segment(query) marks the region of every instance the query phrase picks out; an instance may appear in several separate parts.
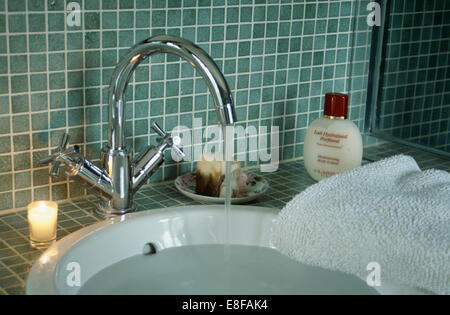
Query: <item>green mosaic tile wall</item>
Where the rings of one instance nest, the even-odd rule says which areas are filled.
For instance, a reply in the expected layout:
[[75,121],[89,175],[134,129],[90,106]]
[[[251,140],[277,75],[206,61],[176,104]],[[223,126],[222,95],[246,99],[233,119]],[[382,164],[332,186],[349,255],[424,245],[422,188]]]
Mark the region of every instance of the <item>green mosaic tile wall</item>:
[[417,0],[393,0],[390,4],[389,29],[385,43],[386,55],[384,64],[383,83],[381,95],[380,129],[390,135],[431,147],[450,152],[450,0],[429,0],[425,1]]
[[[182,1],[106,0],[65,1],[61,0],[0,0],[0,210],[23,207],[32,200],[43,199],[61,200],[86,193],[81,187],[62,176],[52,180],[48,176],[48,167],[39,166],[38,161],[56,147],[62,132],[70,132],[72,144],[79,144],[89,159],[96,160],[107,138],[107,91],[114,66],[130,46],[150,36],[161,34],[179,35],[196,43],[212,56],[227,78],[235,100],[240,126],[280,126],[280,159],[287,160],[302,156],[303,140],[308,124],[322,114],[324,93],[331,91],[351,93],[350,117],[362,128],[367,81],[368,47],[370,40],[370,31],[365,21],[367,13],[363,1],[235,0],[186,0]],[[195,118],[202,118],[203,127],[216,124],[216,116],[208,90],[200,76],[186,63],[173,56],[155,55],[146,63],[138,67],[127,91],[127,140],[137,153],[157,138],[150,130],[150,124],[156,121],[168,131],[177,125],[192,126]],[[186,162],[177,164],[169,160],[152,178],[153,182],[173,178],[179,173],[192,170],[194,164]],[[77,1],[81,8],[81,26],[68,26],[66,4]],[[247,160],[246,166],[257,163]]]

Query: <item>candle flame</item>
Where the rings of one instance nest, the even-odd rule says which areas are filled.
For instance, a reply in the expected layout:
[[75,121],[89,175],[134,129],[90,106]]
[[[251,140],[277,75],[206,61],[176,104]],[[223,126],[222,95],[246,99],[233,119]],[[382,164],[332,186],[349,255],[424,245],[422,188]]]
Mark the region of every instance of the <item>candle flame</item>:
[[47,211],[47,205],[45,201],[41,201],[38,205],[37,210],[42,213]]

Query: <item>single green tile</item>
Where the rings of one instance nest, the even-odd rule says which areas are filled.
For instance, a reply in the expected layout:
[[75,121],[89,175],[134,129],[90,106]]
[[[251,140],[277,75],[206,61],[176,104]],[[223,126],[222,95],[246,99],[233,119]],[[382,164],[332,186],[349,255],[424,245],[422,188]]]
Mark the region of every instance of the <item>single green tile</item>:
[[[224,38],[224,27],[222,26],[213,26],[212,29],[212,40],[215,41],[222,41]],[[218,45],[220,44],[215,44]],[[217,45],[216,47],[218,47]]]
[[325,36],[319,35],[314,37],[314,44],[313,49],[316,50],[321,50],[325,48]]
[[14,136],[13,137],[13,142],[14,152],[16,152],[25,151],[30,149],[30,139],[29,135],[16,135]]
[[100,89],[96,88],[89,88],[88,90],[87,88],[85,92],[86,96],[86,105],[96,105],[100,104]]
[[[46,41],[47,43],[46,36],[43,34],[30,34],[29,37],[29,51],[32,52],[42,52],[46,51]],[[22,47],[26,47],[26,38],[21,45],[25,45]]]
[[56,185],[53,185],[52,188],[52,199],[53,201],[57,201],[67,199],[68,195],[67,188],[67,184],[60,184]]
[[9,114],[10,112],[10,106],[9,97],[7,96],[0,96],[0,114]]
[[148,83],[144,83],[146,84],[136,84],[135,87],[135,99],[138,100],[148,99],[149,93],[149,88]]
[[86,31],[84,40],[86,49],[90,49],[99,48],[100,46],[100,33],[98,32],[87,32]]
[[7,53],[7,37],[3,35],[0,35],[0,53]]
[[270,40],[266,40],[264,44],[265,44],[264,48],[265,54],[272,54],[276,52],[276,42],[278,42],[274,39],[268,39]]
[[[66,106],[66,93],[63,91],[59,91],[57,92],[51,92],[50,95],[50,109],[54,109],[65,108]],[[61,74],[64,75],[64,73]]]
[[100,0],[88,0],[90,1],[85,1],[84,5],[84,9],[87,10],[99,10],[100,8]]
[[280,20],[290,20],[292,15],[292,9],[290,5],[282,5],[280,8]]
[[67,53],[67,70],[83,69],[83,53],[81,52],[71,52]]
[[119,15],[119,26],[121,29],[126,28],[133,28],[134,26],[134,16],[133,12],[120,12]]
[[103,50],[102,53],[102,63],[103,67],[114,66],[116,65],[117,61],[117,52],[114,50]]
[[4,210],[13,208],[12,200],[13,200],[11,191],[7,193],[0,193],[0,210]]
[[91,106],[87,108],[86,109],[86,116],[85,114],[87,124],[98,124],[100,121],[100,107],[96,106]]
[[122,9],[133,9],[134,7],[134,1],[124,0],[119,0],[119,8]]
[[287,53],[289,50],[289,39],[279,39],[278,42],[277,52],[280,53]]
[[210,40],[210,27],[201,27],[197,28],[197,42],[201,43],[202,42],[209,42]]
[[0,192],[3,192],[12,190],[12,175],[10,174],[3,174],[5,175],[0,175]]
[[46,113],[35,113],[37,114],[32,114],[31,118],[32,124],[32,129],[33,131],[40,130],[47,130],[49,126],[48,121],[48,114]]
[[119,31],[119,47],[130,47],[134,45],[134,40],[133,31],[129,30],[131,31]]
[[67,36],[67,49],[70,50],[75,50],[82,49],[83,47],[83,39],[82,34],[81,32],[77,32],[75,33],[68,33]]
[[30,71],[33,72],[42,72],[46,71],[47,67],[47,56],[44,54],[32,54],[34,55],[30,55]]
[[7,153],[11,152],[11,137],[9,136],[1,136],[0,139],[0,153]]
[[[150,1],[146,0],[136,0],[136,9],[146,9],[150,8]],[[179,2],[177,1],[172,1],[175,2]]]
[[234,23],[239,22],[239,8],[237,7],[229,7],[226,12],[227,16],[226,22],[229,23]]
[[104,31],[106,32],[102,32],[102,47],[105,48],[112,48],[117,46],[117,32],[113,31]]
[[66,111],[62,110],[58,110],[60,111],[54,111],[50,112],[50,126],[53,130],[53,128],[58,128],[65,127],[66,125]]
[[[27,56],[25,55],[14,55],[10,56],[10,73],[26,73],[28,70],[28,65]],[[5,67],[7,64],[6,59],[5,61]]]
[[175,96],[179,95],[179,86],[178,82],[174,81],[176,82],[171,81],[173,82],[167,82],[166,87],[166,91],[165,95],[166,97]]
[[40,187],[34,189],[34,200],[49,200],[50,196],[49,187]]
[[100,127],[96,125],[92,125],[94,126],[87,126],[86,129],[86,141],[89,142],[95,142],[100,140]]
[[[162,10],[153,10],[152,13],[152,20],[151,18],[152,23],[152,27],[164,27],[166,24],[166,11]],[[188,25],[192,25],[190,24],[185,24]]]
[[28,96],[26,95],[15,95],[11,97],[12,103],[12,112],[15,113],[19,113],[28,112],[29,110]]
[[[167,26],[180,26],[181,24],[181,11],[177,10],[176,11],[172,10],[171,10],[167,12]],[[147,20],[148,21],[148,18],[147,16]],[[142,20],[145,21],[145,19]],[[203,23],[198,23],[201,24]],[[147,22],[147,24],[149,23]],[[203,24],[205,24],[204,22]]]
[[87,30],[91,30],[100,29],[100,13],[96,12],[86,12],[84,15],[84,28]]
[[34,74],[30,75],[30,85],[31,91],[40,91],[47,90],[47,75],[45,74]]
[[33,185],[36,186],[47,185],[49,182],[48,170],[46,169],[42,169],[44,170],[34,170],[33,173]]
[[59,33],[55,33],[53,34],[49,34],[48,37],[48,50],[51,51],[57,51],[64,50],[65,48],[65,41],[64,34]]
[[[137,29],[138,28],[146,28],[150,27],[150,11],[137,11],[136,13],[136,17],[135,21]],[[178,20],[180,20],[179,17]]]
[[278,34],[278,23],[267,23],[266,26],[266,37],[276,37]]
[[193,9],[184,9],[183,12],[183,25],[186,26],[191,25],[195,25],[196,23],[196,11]]
[[36,94],[31,94],[31,110],[34,111],[38,111],[47,110],[48,108],[48,102],[47,98],[48,98],[46,93],[38,93]]
[[291,35],[294,36],[298,36],[303,34],[303,22],[299,21],[301,22],[293,22],[292,24],[292,28]]
[[87,51],[86,50],[84,59],[85,63],[85,68],[95,68],[100,67],[100,52],[98,51]]
[[212,24],[223,24],[225,21],[225,9],[223,8],[213,8],[212,13]]
[[14,155],[14,170],[16,171],[30,169],[31,165],[30,153],[19,153]]
[[68,111],[68,125],[71,126],[75,126],[84,125],[84,110],[80,108],[81,109],[73,109]]
[[65,62],[65,54],[63,53],[51,53],[47,56],[49,56],[49,70],[51,71],[64,70],[66,69]]
[[[314,33],[317,34],[323,34],[327,32],[327,25],[328,21],[326,20],[317,20],[315,24],[315,29]],[[307,25],[309,25],[308,23]]]
[[0,76],[0,95],[3,94],[7,94],[9,90],[8,83],[8,77],[6,76]]
[[[198,15],[197,24],[200,25],[206,25],[210,24],[211,18],[211,9],[207,8],[209,9],[199,9],[198,11]],[[181,12],[179,11],[169,11],[168,18],[168,22],[170,23],[171,12]],[[175,19],[179,19],[177,20],[180,21],[180,15],[178,14],[174,16],[173,15],[171,16]]]
[[65,9],[65,1],[63,0],[47,0],[47,6],[48,10],[53,11],[61,11]]
[[322,51],[318,51],[320,52],[315,52],[313,56],[313,65],[321,65],[323,64],[324,56],[324,52]]
[[117,0],[101,0],[102,5],[102,9],[116,9],[117,7]]
[[4,14],[0,14],[0,33],[6,33],[6,16]]
[[67,73],[68,80],[67,84],[68,88],[79,88],[83,87],[83,72],[81,71],[73,71]]
[[16,191],[15,194],[15,207],[17,208],[21,208],[26,206],[32,201],[31,196],[31,190],[23,190],[19,191]]
[[238,26],[236,25],[230,25],[226,27],[226,39],[229,40],[236,40],[238,37]]
[[45,11],[45,1],[28,0],[28,10],[31,11]]
[[9,13],[10,12],[16,12],[25,11],[26,7],[25,0],[14,0],[12,1],[8,1],[7,4]]
[[115,29],[117,26],[117,13],[115,12],[103,12],[102,15],[102,28],[105,29]]
[[159,116],[163,114],[164,102],[163,100],[151,100],[150,103],[150,114],[152,117]]
[[26,52],[27,46],[26,41],[27,43],[27,40],[26,35],[10,35],[9,38],[9,51],[12,53],[22,53]]
[[64,31],[64,27],[66,22],[64,13],[49,13],[47,16],[48,31]]
[[9,15],[8,18],[8,24],[9,26],[8,31],[11,33],[21,33],[26,32],[26,15],[22,14],[16,14],[14,15]]
[[11,76],[11,90],[13,93],[17,93],[24,92],[28,91],[28,76],[26,75],[17,75],[15,76]]
[[89,87],[95,86],[99,86],[100,84],[100,70],[86,70],[85,73],[85,85]]
[[310,35],[314,34],[315,30],[315,21],[305,21],[303,24],[303,35]]

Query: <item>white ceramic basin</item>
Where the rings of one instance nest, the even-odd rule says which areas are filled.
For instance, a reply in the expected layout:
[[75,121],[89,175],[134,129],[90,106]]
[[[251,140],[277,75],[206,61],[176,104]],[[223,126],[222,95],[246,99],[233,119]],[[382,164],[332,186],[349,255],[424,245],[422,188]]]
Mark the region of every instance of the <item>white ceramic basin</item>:
[[[56,243],[43,254],[34,265],[27,280],[26,293],[31,294],[373,294],[377,292],[357,277],[298,263],[279,253],[271,247],[270,240],[271,227],[278,210],[265,208],[242,206],[232,206],[230,222],[230,245],[224,245],[226,236],[225,212],[223,206],[187,206],[176,208],[168,208],[141,212],[100,222],[69,235]],[[152,243],[157,253],[147,254],[148,243]]]

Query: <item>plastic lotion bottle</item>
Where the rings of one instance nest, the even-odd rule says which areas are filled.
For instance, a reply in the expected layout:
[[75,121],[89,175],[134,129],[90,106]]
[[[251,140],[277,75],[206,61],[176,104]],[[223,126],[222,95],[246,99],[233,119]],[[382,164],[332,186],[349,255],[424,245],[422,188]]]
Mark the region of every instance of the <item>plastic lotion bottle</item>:
[[363,148],[361,135],[357,126],[352,121],[347,120],[348,104],[348,95],[336,93],[327,93],[325,97],[324,116],[314,120],[308,128],[305,138],[304,145],[304,161],[306,169],[312,178],[318,181],[322,179],[347,170],[357,167],[361,165]]

